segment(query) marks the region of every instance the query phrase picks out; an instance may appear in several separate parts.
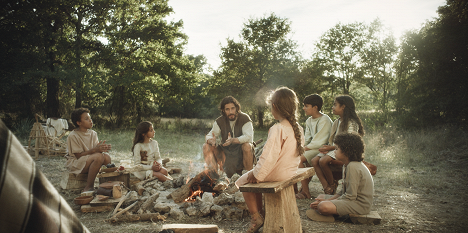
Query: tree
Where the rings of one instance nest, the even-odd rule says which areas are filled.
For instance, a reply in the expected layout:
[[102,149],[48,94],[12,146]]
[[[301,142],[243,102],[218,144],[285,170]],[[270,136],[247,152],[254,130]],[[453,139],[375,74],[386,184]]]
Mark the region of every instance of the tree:
[[395,42],[395,39],[391,33],[385,30],[383,25],[380,20],[376,19],[371,23],[366,31],[367,35],[366,36],[367,38],[361,51],[363,75],[360,79],[359,82],[367,86],[371,91],[375,99],[379,101],[379,109],[383,111],[385,115],[387,115],[388,109],[388,104],[395,81],[394,61],[395,61],[398,49]]
[[[403,42],[398,69],[399,79],[404,81],[407,87],[399,89],[399,103],[407,111],[410,121],[407,123],[422,125],[447,123],[466,124],[466,117],[468,110],[465,106],[468,99],[466,92],[468,85],[467,79],[468,75],[468,45],[467,41],[468,29],[468,4],[464,1],[447,0],[447,5],[440,7],[438,11],[439,15],[438,19],[426,23],[422,29],[417,32],[406,34]],[[402,101],[406,101],[407,105],[402,105]]]
[[322,35],[319,41],[316,45],[316,51],[313,56],[313,59],[317,61],[322,68],[324,76],[330,78],[332,82],[331,86],[334,93],[339,87],[342,93],[349,94],[352,83],[363,77],[361,54],[364,45],[366,41],[365,34],[365,25],[362,23],[353,23],[345,25],[339,23]]
[[221,48],[221,55],[222,63],[219,69],[214,72],[214,76],[211,82],[210,87],[213,93],[220,99],[229,94],[234,96],[243,104],[244,108],[256,112],[256,116],[260,127],[263,127],[263,122],[265,107],[265,96],[270,90],[275,88],[280,85],[291,86],[295,83],[295,78],[298,74],[299,60],[299,55],[295,50],[297,47],[296,43],[286,37],[291,31],[289,19],[281,18],[272,13],[267,17],[254,19],[250,19],[245,23],[241,33],[242,38],[240,42],[236,42],[232,39],[228,38],[226,47]]
[[[59,95],[60,81],[65,78],[63,73],[58,68],[65,61],[64,50],[67,46],[65,36],[67,29],[64,15],[57,9],[61,2],[53,1],[39,1],[25,1],[7,2],[3,7],[0,26],[2,58],[1,66],[2,92],[5,98],[16,96],[21,93],[22,98],[11,98],[12,101],[4,101],[8,105],[1,108],[6,111],[20,113],[21,117],[32,117],[34,113],[40,113],[46,108],[47,117],[59,117]],[[47,102],[46,106],[41,103]]]
[[104,70],[106,82],[101,84],[107,86],[110,96],[107,100],[105,110],[115,119],[117,126],[122,125],[126,116],[136,115],[138,120],[143,116],[158,112],[161,116],[165,114],[164,110],[179,111],[183,103],[190,103],[193,92],[203,76],[197,73],[197,68],[193,60],[183,54],[183,47],[186,42],[186,35],[180,31],[183,25],[182,21],[176,22],[166,22],[165,17],[174,11],[168,6],[167,1],[157,0],[150,0],[143,3],[139,1],[132,1],[118,2],[109,21],[105,34],[108,43],[106,51],[100,58],[105,61]]

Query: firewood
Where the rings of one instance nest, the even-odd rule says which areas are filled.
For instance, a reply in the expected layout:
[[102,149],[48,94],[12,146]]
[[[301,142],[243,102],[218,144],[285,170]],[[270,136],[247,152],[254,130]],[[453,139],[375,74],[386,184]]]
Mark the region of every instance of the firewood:
[[146,180],[144,180],[136,184],[135,183],[136,190],[140,196],[142,195],[145,190],[144,186],[146,183],[154,180],[158,178],[157,177],[153,177],[151,178],[150,178]]
[[131,192],[128,192],[127,195],[122,198],[117,205],[114,210],[112,214],[110,215],[115,215],[115,214],[123,203],[130,195]]
[[118,217],[119,218],[113,217],[107,220],[108,222],[112,223],[125,222],[144,221],[153,221],[151,222],[160,221],[165,221],[166,217],[157,213],[151,213],[147,214],[136,214]]
[[170,160],[169,158],[166,158],[162,160],[162,166],[165,167],[166,167],[166,164],[171,161]]
[[151,196],[142,204],[140,208],[137,212],[138,214],[142,214],[146,212],[144,211],[147,210],[149,206],[153,205],[154,201],[158,198],[160,194],[158,193],[156,193]]
[[193,178],[186,184],[181,187],[170,194],[168,198],[170,197],[171,198],[177,203],[183,202],[190,194],[192,184],[196,182],[200,182],[203,176],[206,175],[204,171],[198,174]]
[[133,204],[127,207],[118,213],[112,216],[111,218],[116,218],[121,215],[127,212],[128,211],[138,203],[140,201],[135,201]]

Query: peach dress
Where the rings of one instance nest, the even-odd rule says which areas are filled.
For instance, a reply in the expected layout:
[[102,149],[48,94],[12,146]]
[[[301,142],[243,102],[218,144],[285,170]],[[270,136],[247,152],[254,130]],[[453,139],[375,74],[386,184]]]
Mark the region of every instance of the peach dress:
[[[256,179],[260,182],[265,182],[280,181],[288,179],[296,175],[297,170],[300,160],[296,146],[296,140],[292,126],[286,120],[287,124],[282,124],[278,123],[271,127],[268,134],[268,138],[263,148],[263,152],[258,161],[257,165],[251,170],[240,177],[236,182],[236,186],[239,187],[247,183],[247,177],[250,172],[252,172]],[[301,134],[301,144],[304,145],[304,135],[302,127],[298,126]]]

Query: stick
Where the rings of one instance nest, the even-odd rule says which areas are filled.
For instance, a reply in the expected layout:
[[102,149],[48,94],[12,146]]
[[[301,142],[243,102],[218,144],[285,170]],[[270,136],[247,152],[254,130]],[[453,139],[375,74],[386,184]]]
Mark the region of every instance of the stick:
[[138,203],[138,200],[136,201],[131,205],[124,209],[118,213],[112,216],[111,218],[115,218],[121,215],[126,212]]
[[125,196],[121,199],[111,215],[110,216],[114,215],[118,210],[125,200],[129,197],[131,192],[128,192],[126,196]]

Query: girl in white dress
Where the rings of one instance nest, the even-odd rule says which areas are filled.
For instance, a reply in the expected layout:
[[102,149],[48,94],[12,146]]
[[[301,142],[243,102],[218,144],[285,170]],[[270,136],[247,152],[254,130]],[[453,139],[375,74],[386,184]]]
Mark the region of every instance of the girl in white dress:
[[153,126],[151,122],[146,121],[138,124],[133,141],[132,149],[134,158],[134,165],[142,164],[144,171],[134,172],[134,175],[141,180],[147,179],[153,177],[157,177],[159,181],[163,182],[169,179],[167,170],[162,166],[162,162],[157,141],[153,139],[155,132]]

